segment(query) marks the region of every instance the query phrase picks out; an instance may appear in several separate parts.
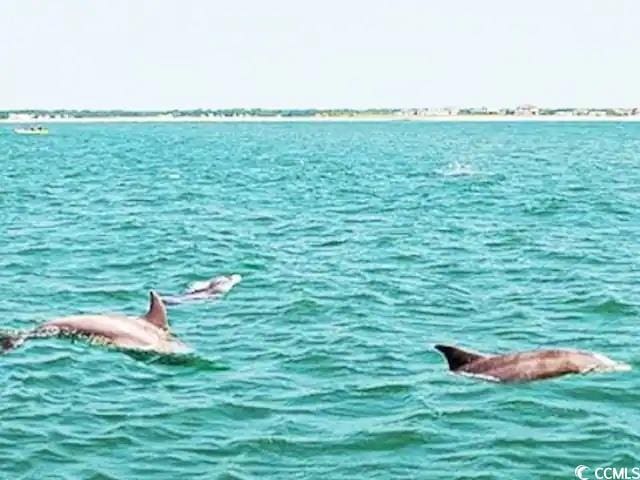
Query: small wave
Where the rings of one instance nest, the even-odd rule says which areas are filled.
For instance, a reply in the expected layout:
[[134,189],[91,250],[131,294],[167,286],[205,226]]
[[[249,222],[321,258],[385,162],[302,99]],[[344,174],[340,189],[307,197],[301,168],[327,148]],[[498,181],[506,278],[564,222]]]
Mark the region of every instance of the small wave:
[[154,364],[192,367],[202,371],[221,371],[228,370],[229,367],[217,361],[205,358],[192,353],[178,354],[159,354],[151,352],[132,350],[127,350],[125,353],[136,360],[142,361],[148,364]]
[[423,434],[417,430],[404,428],[406,429],[385,430],[372,432],[365,432],[359,433],[353,436],[346,441],[342,442],[339,446],[351,451],[393,451],[411,446],[417,446],[423,444],[424,440]]
[[323,248],[334,247],[342,245],[347,243],[349,239],[343,238],[335,238],[337,239],[333,239],[322,242],[315,245],[316,248]]
[[409,383],[380,383],[382,384],[364,385],[356,387],[357,393],[366,396],[384,396],[396,394],[409,394],[413,389],[413,385]]
[[535,216],[549,216],[560,212],[567,207],[568,203],[567,199],[557,196],[547,197],[542,199],[538,198],[532,199],[524,208],[524,213]]
[[276,307],[276,310],[281,312],[285,315],[296,315],[309,314],[312,312],[319,311],[323,304],[312,298],[298,298],[281,304]]
[[293,452],[291,451],[319,452],[325,450],[329,444],[337,451],[341,450],[351,452],[392,451],[410,446],[417,446],[424,443],[424,437],[421,432],[411,429],[388,430],[361,432],[348,437],[338,438],[299,436],[266,436],[245,438],[231,442],[229,446],[235,451],[255,450],[268,453]]
[[219,405],[218,408],[222,413],[230,418],[242,418],[243,420],[256,419],[263,419],[268,418],[275,413],[279,412],[278,410],[265,406],[247,403],[231,402],[227,402]]
[[637,308],[630,304],[613,299],[608,299],[594,305],[591,304],[584,307],[584,311],[604,315],[632,315],[637,313]]

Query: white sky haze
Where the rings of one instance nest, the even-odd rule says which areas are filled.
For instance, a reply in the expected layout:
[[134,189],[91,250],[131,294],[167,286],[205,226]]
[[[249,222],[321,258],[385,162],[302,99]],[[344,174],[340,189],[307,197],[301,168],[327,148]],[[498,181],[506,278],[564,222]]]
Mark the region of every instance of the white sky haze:
[[534,1],[462,0],[324,0],[315,2],[298,0],[208,0],[0,0],[0,110],[30,108],[145,109],[254,107],[273,108],[507,106],[530,103],[546,106],[640,106],[640,0],[538,0]]

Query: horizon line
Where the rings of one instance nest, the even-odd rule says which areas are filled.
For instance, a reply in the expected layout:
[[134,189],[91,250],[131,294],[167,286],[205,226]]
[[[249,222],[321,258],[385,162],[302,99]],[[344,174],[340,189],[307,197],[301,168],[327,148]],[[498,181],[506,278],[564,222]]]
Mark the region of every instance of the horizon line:
[[75,107],[52,107],[48,108],[34,107],[8,108],[0,108],[0,113],[68,111],[109,112],[154,113],[175,112],[212,111],[256,110],[263,111],[333,111],[337,110],[346,111],[373,111],[380,110],[393,111],[430,110],[487,110],[491,111],[500,110],[536,109],[545,110],[574,110],[593,109],[597,110],[616,109],[640,109],[640,103],[634,106],[610,105],[602,105],[574,106],[569,105],[557,106],[548,106],[531,103],[523,103],[518,105],[500,106],[475,105],[467,106],[456,105],[434,106],[414,106],[410,107],[392,106],[352,107],[260,107],[256,106],[234,107],[214,107],[144,108],[117,107],[101,108]]

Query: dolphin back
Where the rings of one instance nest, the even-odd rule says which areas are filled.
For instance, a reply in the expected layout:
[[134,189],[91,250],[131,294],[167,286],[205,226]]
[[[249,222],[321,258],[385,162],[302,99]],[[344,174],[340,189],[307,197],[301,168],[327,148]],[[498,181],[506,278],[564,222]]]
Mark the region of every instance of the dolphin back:
[[178,305],[184,302],[183,298],[180,296],[162,296],[162,299],[165,305]]

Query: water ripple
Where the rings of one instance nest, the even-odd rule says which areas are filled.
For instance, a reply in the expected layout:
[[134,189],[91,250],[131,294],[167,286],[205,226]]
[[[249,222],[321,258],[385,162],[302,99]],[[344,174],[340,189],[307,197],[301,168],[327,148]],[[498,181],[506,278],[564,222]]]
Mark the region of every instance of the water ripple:
[[[116,125],[55,125],[47,138],[31,139],[0,132],[0,256],[1,328],[28,328],[55,315],[100,311],[144,312],[148,289],[175,293],[193,281],[221,273],[240,273],[244,281],[219,303],[181,306],[170,311],[171,328],[198,353],[175,357],[133,354],[51,339],[34,342],[0,358],[0,478],[128,479],[133,478],[251,479],[256,478],[432,478],[444,472],[457,478],[572,478],[576,464],[638,466],[640,367],[637,355],[640,215],[639,124],[587,123],[388,123]],[[487,352],[559,346],[598,351],[635,366],[629,374],[578,376],[518,386],[487,384],[449,374],[433,343],[453,342]]]

